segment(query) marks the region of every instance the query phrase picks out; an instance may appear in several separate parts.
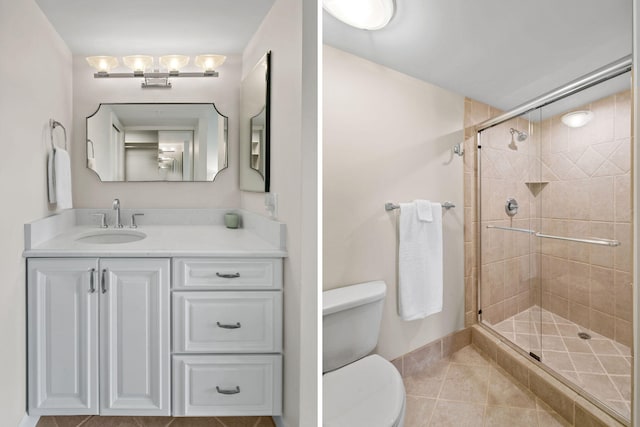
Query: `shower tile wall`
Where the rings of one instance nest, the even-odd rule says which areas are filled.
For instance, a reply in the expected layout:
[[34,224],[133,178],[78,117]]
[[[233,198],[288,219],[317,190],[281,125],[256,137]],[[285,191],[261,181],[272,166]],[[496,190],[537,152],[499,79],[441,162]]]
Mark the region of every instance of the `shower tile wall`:
[[[624,92],[582,107],[594,112],[594,120],[583,128],[571,129],[561,124],[559,116],[539,122],[515,119],[482,133],[482,206],[483,224],[479,228],[476,203],[477,149],[474,125],[500,114],[499,110],[470,99],[465,100],[465,317],[467,325],[475,323],[477,310],[475,281],[477,276],[478,233],[482,232],[482,291],[483,319],[494,324],[539,303],[544,308],[624,344],[631,345],[631,250],[630,155],[630,92]],[[485,228],[490,224],[534,229],[560,235],[619,239],[623,245],[614,249],[596,246],[531,238],[524,234]],[[515,197],[520,203],[520,211],[512,222],[504,212],[506,197]],[[511,127],[529,132],[529,139],[517,143],[517,150],[509,149]]]
[[541,145],[542,180],[550,182],[541,192],[542,230],[548,233],[576,237],[595,237],[620,240],[621,246],[616,248],[550,240],[541,240],[542,306],[548,310],[630,347],[632,338],[631,215],[630,117],[631,93],[626,91],[578,108],[592,111],[594,116],[591,122],[580,128],[567,128],[557,115],[540,123]]

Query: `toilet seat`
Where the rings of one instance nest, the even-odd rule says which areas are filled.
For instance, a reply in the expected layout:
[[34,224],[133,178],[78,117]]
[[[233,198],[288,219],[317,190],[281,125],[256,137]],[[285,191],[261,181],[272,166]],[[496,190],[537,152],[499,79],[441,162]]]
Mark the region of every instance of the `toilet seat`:
[[397,427],[404,414],[405,398],[405,391],[401,376],[395,367],[389,362],[378,355],[371,355],[336,370],[323,375],[323,426],[328,427]]

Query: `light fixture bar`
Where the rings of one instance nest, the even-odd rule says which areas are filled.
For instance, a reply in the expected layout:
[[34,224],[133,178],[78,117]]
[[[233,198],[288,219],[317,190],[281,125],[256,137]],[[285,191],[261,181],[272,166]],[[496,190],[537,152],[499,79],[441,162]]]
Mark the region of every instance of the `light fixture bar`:
[[94,78],[140,78],[142,77],[147,78],[192,77],[219,77],[219,73],[216,71],[209,71],[205,72],[164,72],[124,73],[114,73],[100,72],[94,73]]

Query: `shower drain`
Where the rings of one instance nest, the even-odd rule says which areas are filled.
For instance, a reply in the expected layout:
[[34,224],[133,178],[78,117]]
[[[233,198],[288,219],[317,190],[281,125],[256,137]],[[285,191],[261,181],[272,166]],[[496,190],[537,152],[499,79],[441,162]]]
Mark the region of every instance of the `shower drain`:
[[579,338],[586,340],[591,339],[591,335],[587,333],[583,332],[579,332],[578,335]]

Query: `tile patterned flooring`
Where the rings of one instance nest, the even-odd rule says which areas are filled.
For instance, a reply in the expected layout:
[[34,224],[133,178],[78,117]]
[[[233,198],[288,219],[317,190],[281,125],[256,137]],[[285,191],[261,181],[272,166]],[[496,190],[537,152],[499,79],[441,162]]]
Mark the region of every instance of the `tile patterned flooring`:
[[[527,351],[532,351],[538,355],[542,354],[542,362],[601,401],[628,420],[630,417],[631,375],[632,357],[628,347],[580,326],[560,316],[534,306],[493,326],[495,330]],[[578,337],[578,332],[587,332],[592,338],[585,340]]]
[[472,345],[469,345],[420,371],[403,377],[407,395],[407,406],[405,420],[405,427],[461,427],[465,426],[500,427],[543,427],[570,426],[565,420],[493,362],[486,358]]
[[41,417],[36,427],[147,427],[256,427],[274,427],[275,425],[271,417],[200,417],[196,418],[186,417],[182,418],[162,417],[117,417],[107,416],[103,417],[93,416],[48,416]]

